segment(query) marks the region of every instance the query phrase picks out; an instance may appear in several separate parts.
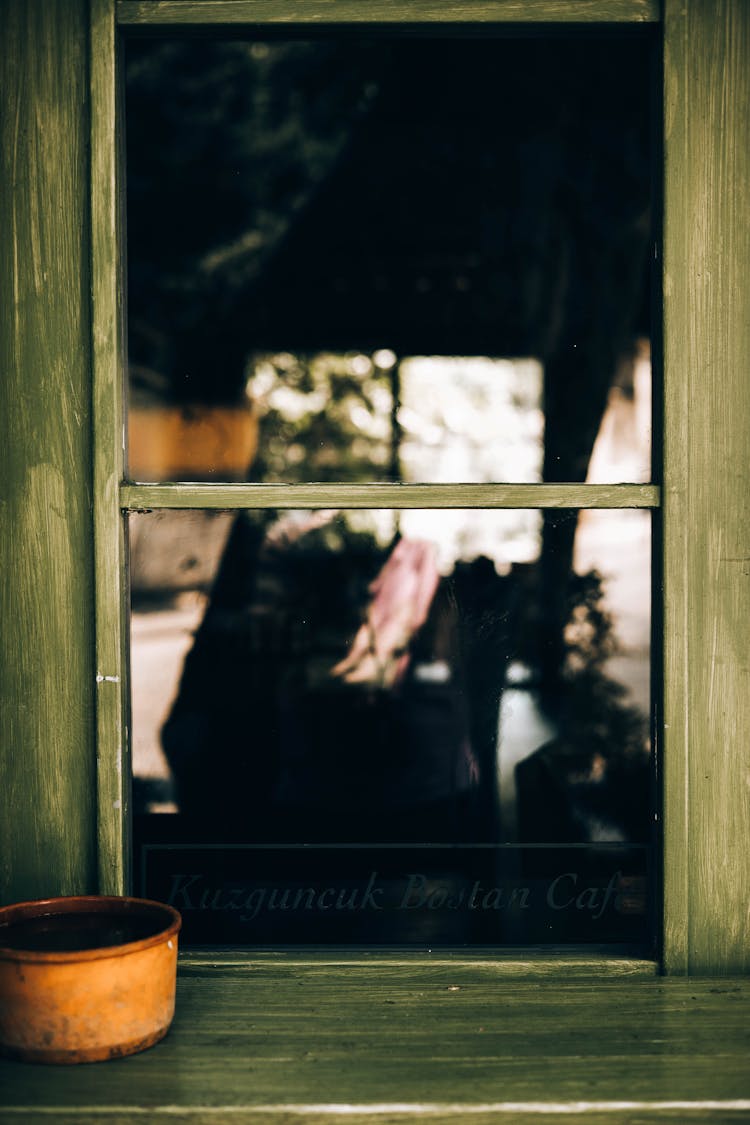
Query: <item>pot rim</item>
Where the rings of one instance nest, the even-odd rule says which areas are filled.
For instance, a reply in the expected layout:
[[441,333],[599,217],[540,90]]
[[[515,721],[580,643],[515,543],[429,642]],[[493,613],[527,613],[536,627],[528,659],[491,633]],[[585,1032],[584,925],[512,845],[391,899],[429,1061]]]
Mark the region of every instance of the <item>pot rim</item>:
[[0,926],[39,917],[83,913],[96,913],[109,914],[113,917],[137,916],[140,908],[145,908],[142,913],[161,914],[165,924],[157,932],[145,938],[115,945],[68,951],[40,951],[2,946],[2,930],[0,930],[0,960],[29,963],[60,963],[69,964],[125,956],[163,944],[179,933],[182,923],[181,914],[170,905],[154,900],[125,896],[85,895],[81,896],[64,896],[9,904],[0,908]]

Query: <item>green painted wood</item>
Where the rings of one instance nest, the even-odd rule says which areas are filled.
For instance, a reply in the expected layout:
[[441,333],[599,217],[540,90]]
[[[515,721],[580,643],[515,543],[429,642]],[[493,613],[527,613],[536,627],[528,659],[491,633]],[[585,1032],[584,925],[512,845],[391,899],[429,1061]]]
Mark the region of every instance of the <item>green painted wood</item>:
[[665,867],[665,965],[669,971],[746,972],[750,969],[750,848],[750,788],[750,667],[746,629],[750,616],[750,460],[748,456],[750,425],[750,223],[750,6],[743,0],[667,0],[665,11],[665,151],[664,328],[665,465],[664,469],[665,695],[664,767]]
[[663,429],[663,604],[663,730],[661,738],[663,842],[663,965],[667,972],[687,972],[690,873],[688,851],[689,795],[688,783],[690,690],[688,652],[690,617],[688,559],[691,534],[688,498],[689,451],[686,437],[689,421],[689,389],[683,348],[689,315],[688,285],[666,280],[668,269],[673,277],[672,255],[683,257],[682,243],[691,217],[682,189],[685,180],[688,75],[681,70],[685,62],[685,25],[682,11],[670,4],[664,14],[663,124],[665,157],[664,181],[665,209],[663,228],[663,327],[664,333],[663,392],[665,405]]
[[4,0],[0,6],[0,229],[0,427],[1,528],[0,533],[0,730],[0,901],[92,891],[96,888],[93,623],[93,573],[91,500],[89,258],[85,233],[88,225],[87,10],[85,0]]
[[654,485],[516,484],[300,484],[296,485],[171,483],[154,485],[124,485],[120,492],[121,507],[127,510],[210,508],[214,509],[265,508],[303,509],[308,508],[498,508],[657,508],[660,502],[660,488]]
[[180,971],[182,975],[201,974],[207,969],[229,975],[256,972],[260,966],[287,967],[311,966],[342,969],[349,965],[374,967],[382,966],[391,971],[400,968],[407,972],[417,963],[445,969],[455,965],[471,966],[479,970],[490,969],[495,976],[548,978],[560,980],[626,977],[637,979],[654,979],[658,970],[654,961],[585,952],[518,949],[435,950],[427,956],[404,950],[381,949],[368,952],[353,948],[333,948],[327,949],[300,947],[293,949],[248,950],[244,949],[183,950],[180,954]]
[[332,1121],[342,1116],[351,1121],[545,1121],[567,1117],[577,1121],[747,1121],[750,1104],[750,982],[743,980],[630,979],[509,977],[492,964],[461,960],[448,964],[396,957],[390,966],[385,958],[330,965],[325,962],[249,963],[245,971],[229,975],[211,970],[179,975],[175,1022],[165,1042],[128,1060],[67,1068],[0,1063],[5,1123],[32,1118],[60,1121]]
[[114,0],[91,0],[90,66],[91,110],[92,337],[93,341],[93,452],[96,634],[98,887],[101,894],[123,894],[129,890],[131,849],[128,828],[130,758],[127,731],[127,679],[124,524],[119,511],[119,488],[124,466],[123,371],[123,288],[119,258],[123,227],[118,181],[120,167],[116,38]]
[[[744,622],[748,619],[747,435],[749,334],[747,315],[748,203],[749,8],[739,0],[668,2],[666,12],[665,433],[665,966],[671,971],[746,972],[750,955],[747,907],[749,802],[742,782],[750,719]],[[0,893],[5,898],[89,889],[94,879],[93,659],[89,383],[85,4],[3,0],[1,57],[3,100],[0,210],[7,235],[0,247],[0,286],[11,295],[0,311],[1,415],[6,421],[0,468],[3,485],[1,686],[4,734],[0,794]],[[581,494],[515,486],[471,486],[428,492],[428,487],[369,486],[348,498],[354,507],[377,504],[447,506],[657,506],[659,492],[652,486],[635,499],[630,486],[580,486]],[[169,506],[248,506],[248,493],[212,491],[213,501],[193,486],[128,486],[117,501],[127,507],[154,506]],[[92,277],[95,325],[111,298]],[[303,505],[329,506],[332,494],[311,490]],[[104,230],[109,203],[92,204],[97,231]],[[94,333],[100,371],[112,344]],[[291,498],[272,506],[297,506],[303,492]],[[269,504],[266,489],[251,504]]]
[[21,1122],[54,1120],[62,1125],[80,1125],[84,1122],[125,1125],[154,1116],[153,1120],[210,1125],[234,1120],[274,1122],[278,1125],[306,1122],[328,1122],[343,1118],[351,1125],[400,1125],[413,1120],[428,1125],[454,1125],[457,1120],[470,1122],[474,1125],[492,1125],[496,1122],[533,1122],[537,1125],[558,1125],[567,1118],[590,1125],[612,1125],[613,1121],[627,1120],[630,1125],[658,1125],[662,1122],[710,1122],[714,1125],[743,1125],[747,1108],[746,1102],[729,1100],[689,1101],[678,1099],[650,1101],[621,1099],[617,1101],[581,1101],[562,1105],[546,1102],[500,1102],[468,1107],[463,1103],[382,1103],[369,1111],[367,1106],[324,1103],[307,1105],[231,1106],[210,1108],[150,1107],[109,1106],[102,1110],[93,1110],[88,1106],[75,1107],[72,1113],[58,1108],[25,1110],[16,1108],[3,1118],[5,1125],[16,1125]]
[[150,1120],[207,1125],[238,1120],[270,1122],[282,1125],[304,1122],[325,1122],[343,1119],[351,1125],[399,1125],[411,1121],[432,1125],[455,1125],[456,1121],[470,1121],[474,1125],[492,1125],[496,1122],[532,1122],[536,1125],[558,1125],[567,1119],[592,1125],[607,1125],[625,1120],[631,1125],[658,1125],[662,1122],[710,1122],[714,1125],[744,1125],[749,1104],[743,1099],[657,1099],[651,1100],[622,1098],[606,1100],[582,1099],[567,1103],[554,1103],[543,1099],[517,1102],[505,1101],[468,1106],[461,1102],[387,1102],[374,1105],[330,1103],[252,1105],[205,1107],[153,1107],[108,1106],[100,1110],[78,1105],[71,1112],[55,1107],[27,1110],[15,1107],[3,1117],[4,1125],[53,1120],[61,1125],[81,1125],[85,1122],[130,1125],[133,1120]]
[[367,0],[274,0],[118,0],[117,19],[121,25],[172,27],[251,24],[327,26],[333,24],[381,24],[494,23],[640,23],[657,22],[661,16],[659,0],[407,0]]

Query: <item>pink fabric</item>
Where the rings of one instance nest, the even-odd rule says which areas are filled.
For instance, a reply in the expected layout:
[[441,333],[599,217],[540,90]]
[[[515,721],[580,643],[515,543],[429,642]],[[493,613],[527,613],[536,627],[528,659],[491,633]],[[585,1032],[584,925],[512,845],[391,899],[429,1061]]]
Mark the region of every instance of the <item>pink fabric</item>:
[[332,674],[352,683],[367,683],[386,689],[402,681],[409,664],[409,646],[418,629],[425,623],[439,582],[434,546],[429,542],[401,539],[370,588],[373,597],[368,608],[366,620],[358,631],[347,656],[332,669]]

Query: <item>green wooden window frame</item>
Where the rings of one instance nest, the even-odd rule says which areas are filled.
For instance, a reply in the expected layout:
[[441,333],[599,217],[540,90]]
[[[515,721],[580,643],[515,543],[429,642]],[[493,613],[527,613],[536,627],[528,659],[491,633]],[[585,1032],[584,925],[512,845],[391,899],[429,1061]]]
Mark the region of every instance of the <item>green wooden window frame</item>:
[[[0,129],[0,358],[0,415],[6,426],[0,447],[2,608],[0,666],[4,737],[0,752],[0,896],[5,900],[90,891],[121,894],[128,889],[128,682],[125,515],[143,508],[331,507],[409,507],[628,507],[656,509],[661,528],[663,720],[657,733],[662,800],[662,969],[667,972],[743,972],[750,969],[750,671],[746,638],[750,609],[750,522],[744,500],[750,491],[750,222],[750,6],[743,0],[273,0],[1,0],[0,84],[6,109]],[[118,188],[121,164],[118,96],[119,42],[122,35],[150,30],[377,27],[454,30],[508,24],[658,24],[664,55],[663,302],[663,461],[660,485],[188,485],[132,485],[124,482],[122,221]]]

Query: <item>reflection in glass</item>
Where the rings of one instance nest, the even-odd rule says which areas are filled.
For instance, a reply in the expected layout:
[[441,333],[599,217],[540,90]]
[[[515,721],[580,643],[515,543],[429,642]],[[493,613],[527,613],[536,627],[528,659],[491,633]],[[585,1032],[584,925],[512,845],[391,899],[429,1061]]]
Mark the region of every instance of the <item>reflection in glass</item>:
[[129,477],[137,480],[388,481],[650,480],[650,339],[651,40],[640,36],[548,39],[358,40],[191,42],[135,41],[128,44]]
[[535,359],[493,360],[483,357],[412,357],[398,361],[394,353],[381,348],[372,355],[318,355],[308,360],[288,354],[253,357],[247,388],[259,429],[251,476],[267,482],[394,480],[408,482],[440,482],[541,481],[543,448],[542,369]]
[[[422,848],[427,844],[463,849],[460,867],[425,867],[439,857],[403,853],[401,870],[469,892],[477,879],[486,887],[534,887],[538,908],[472,913],[469,940],[625,940],[612,918],[586,931],[581,911],[551,913],[544,887],[565,873],[622,899],[624,886],[638,888],[635,920],[642,937],[653,814],[649,741],[650,516],[636,511],[546,513],[556,535],[574,536],[574,570],[561,554],[562,574],[554,585],[554,560],[543,560],[540,511],[250,512],[235,515],[180,512],[131,515],[137,534],[133,556],[132,664],[133,668],[134,796],[145,839],[220,842],[251,848],[261,844]],[[400,940],[427,940],[416,909],[393,922]],[[264,886],[292,878],[289,856],[280,852]],[[384,861],[362,851],[362,863],[385,876]],[[389,894],[404,897],[396,864]],[[448,913],[445,933],[456,939],[457,914]],[[155,888],[167,895],[170,871],[156,867],[166,883]]]
[[[129,479],[283,482],[649,481],[650,477],[651,64],[657,38],[639,34],[621,38],[345,39],[129,43],[127,69],[129,320]],[[653,805],[649,739],[649,515],[638,512],[442,511],[356,512],[156,512],[131,514],[134,795],[141,890],[182,908],[192,940],[263,941],[647,942]]]

